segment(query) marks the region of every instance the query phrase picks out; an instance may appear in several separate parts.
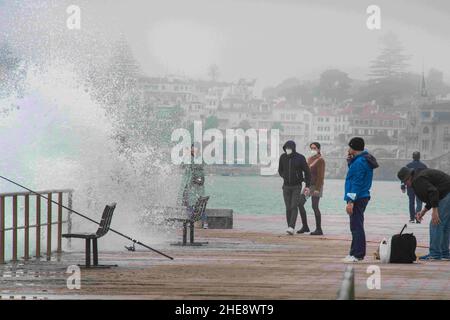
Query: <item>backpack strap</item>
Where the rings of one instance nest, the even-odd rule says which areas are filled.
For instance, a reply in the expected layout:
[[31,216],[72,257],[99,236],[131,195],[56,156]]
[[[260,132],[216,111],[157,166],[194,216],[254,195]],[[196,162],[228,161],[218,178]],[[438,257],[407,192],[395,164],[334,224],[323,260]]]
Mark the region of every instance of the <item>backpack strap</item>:
[[400,236],[407,227],[407,224],[405,224],[400,233]]

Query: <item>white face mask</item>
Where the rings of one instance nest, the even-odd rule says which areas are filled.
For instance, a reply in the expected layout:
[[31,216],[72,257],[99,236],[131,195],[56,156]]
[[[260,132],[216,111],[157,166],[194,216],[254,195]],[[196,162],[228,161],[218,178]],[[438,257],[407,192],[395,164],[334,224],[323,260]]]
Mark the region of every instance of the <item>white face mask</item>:
[[292,153],[292,149],[286,149],[286,152],[288,155]]
[[317,155],[318,153],[318,151],[316,150],[310,150],[310,154],[313,156]]

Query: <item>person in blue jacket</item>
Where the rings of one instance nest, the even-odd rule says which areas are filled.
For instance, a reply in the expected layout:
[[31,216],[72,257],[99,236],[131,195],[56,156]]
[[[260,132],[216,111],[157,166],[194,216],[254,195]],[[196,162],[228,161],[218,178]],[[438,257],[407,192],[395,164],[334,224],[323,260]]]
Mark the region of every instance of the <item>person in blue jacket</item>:
[[[416,213],[422,211],[422,202],[416,195],[412,187],[408,187],[403,182],[401,185],[401,189],[403,193],[407,193],[409,200],[409,208],[410,218],[409,223],[420,223],[420,221],[416,219]],[[413,161],[407,164],[406,167],[412,169],[416,169],[417,173],[421,170],[428,168],[424,163],[420,161],[420,152],[416,151],[412,155]]]
[[373,170],[379,166],[375,158],[365,150],[365,143],[362,137],[354,137],[349,141],[348,158],[348,170],[345,183],[345,193],[344,200],[347,202],[346,211],[350,218],[350,228],[352,235],[352,241],[349,255],[343,260],[346,262],[356,262],[364,259],[366,252],[366,243],[364,227],[364,213],[370,199],[370,190],[372,185],[373,175]]

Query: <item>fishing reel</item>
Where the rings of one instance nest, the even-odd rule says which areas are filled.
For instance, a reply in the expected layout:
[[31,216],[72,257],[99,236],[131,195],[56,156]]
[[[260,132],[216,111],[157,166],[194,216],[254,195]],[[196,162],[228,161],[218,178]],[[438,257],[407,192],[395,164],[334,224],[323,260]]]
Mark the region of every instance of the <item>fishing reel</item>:
[[129,251],[134,252],[136,251],[135,244],[135,242],[133,242],[132,245],[128,246],[125,245],[124,247]]

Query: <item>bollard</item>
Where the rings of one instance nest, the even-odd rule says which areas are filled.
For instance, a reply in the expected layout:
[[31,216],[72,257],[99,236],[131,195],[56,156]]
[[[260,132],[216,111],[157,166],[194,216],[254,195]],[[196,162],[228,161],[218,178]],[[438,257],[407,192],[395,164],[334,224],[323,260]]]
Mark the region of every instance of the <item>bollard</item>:
[[353,266],[347,266],[346,270],[345,271],[343,280],[337,296],[337,300],[355,300],[355,296],[354,277],[354,270]]

